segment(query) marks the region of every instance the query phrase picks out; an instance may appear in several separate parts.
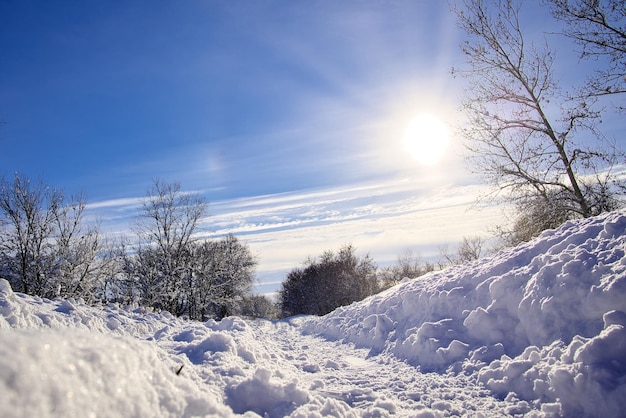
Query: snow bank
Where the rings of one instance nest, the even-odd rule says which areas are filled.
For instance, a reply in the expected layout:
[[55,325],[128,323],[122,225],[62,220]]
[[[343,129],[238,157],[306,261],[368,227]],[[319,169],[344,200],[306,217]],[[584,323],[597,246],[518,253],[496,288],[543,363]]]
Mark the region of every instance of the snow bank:
[[[145,417],[250,416],[280,417],[290,415],[304,417],[338,416],[357,416],[346,403],[311,391],[310,387],[324,387],[319,382],[314,384],[297,378],[298,367],[291,365],[292,357],[269,352],[263,336],[247,322],[239,318],[226,318],[219,322],[211,320],[203,323],[175,318],[167,312],[157,314],[143,309],[127,311],[114,305],[102,308],[93,308],[73,300],[50,300],[14,293],[6,280],[0,279],[0,402],[3,417],[117,417],[124,416]],[[255,327],[280,334],[286,330],[293,332],[294,326],[260,322]]]
[[320,319],[310,318],[304,326],[306,331],[368,348],[371,354],[389,354],[417,366],[423,371],[447,371],[473,374],[497,395],[531,402],[529,406],[542,404],[546,413],[595,416],[619,416],[626,408],[626,216],[622,211],[598,217],[569,223],[557,229],[545,232],[536,240],[471,264],[432,273],[404,283],[361,302],[339,309]]
[[0,279],[0,403],[3,417],[51,417],[56,416],[79,417],[113,416],[193,416],[201,415],[232,416],[232,411],[224,405],[220,393],[198,385],[185,374],[179,373],[182,362],[143,338],[169,323],[173,324],[176,320],[167,313],[160,315],[120,310],[113,306],[103,309],[90,308],[72,300],[47,300],[13,293],[7,281]]

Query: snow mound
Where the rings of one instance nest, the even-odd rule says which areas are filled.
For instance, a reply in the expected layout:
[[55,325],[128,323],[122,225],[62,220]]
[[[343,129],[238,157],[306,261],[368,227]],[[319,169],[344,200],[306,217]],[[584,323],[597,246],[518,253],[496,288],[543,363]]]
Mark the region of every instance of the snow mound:
[[112,416],[120,412],[120,416],[153,416],[155,408],[164,416],[192,416],[197,415],[232,416],[232,411],[224,406],[219,395],[197,385],[185,376],[176,374],[178,366],[162,352],[146,343],[123,337],[93,333],[67,328],[61,332],[22,330],[9,333],[5,330],[0,331],[1,342],[0,347],[0,394],[4,417],[81,416],[85,417]]
[[543,406],[544,413],[592,416],[619,416],[626,408],[626,221],[624,212],[614,212],[599,217],[566,223],[558,229],[547,231],[533,241],[476,262],[419,277],[355,304],[341,308],[319,319],[311,318],[304,325],[305,331],[370,349],[370,355],[392,355],[426,371],[462,372],[474,375],[500,398],[513,397]]
[[254,376],[235,385],[226,388],[227,403],[232,406],[233,410],[237,413],[242,413],[248,411],[253,411],[261,415],[266,414],[270,416],[286,416],[298,406],[309,402],[309,393],[297,387],[297,380],[286,384],[279,382],[271,382],[272,370],[260,368],[256,371]]

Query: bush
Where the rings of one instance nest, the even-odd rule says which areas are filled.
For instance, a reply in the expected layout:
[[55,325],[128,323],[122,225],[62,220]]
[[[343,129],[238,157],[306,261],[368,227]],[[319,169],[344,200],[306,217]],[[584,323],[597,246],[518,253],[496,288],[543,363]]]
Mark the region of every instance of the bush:
[[405,278],[415,278],[423,275],[435,269],[434,264],[422,261],[421,257],[410,250],[407,250],[397,257],[397,264],[383,269],[378,275],[381,289],[386,289],[396,285]]
[[355,248],[351,245],[345,245],[336,253],[329,251],[324,252],[319,260],[310,257],[305,263],[303,268],[296,268],[289,272],[280,292],[281,312],[284,317],[299,314],[325,315],[338,307],[343,306],[362,299],[377,292],[378,288],[376,273],[378,267],[369,256],[360,257],[355,255]]

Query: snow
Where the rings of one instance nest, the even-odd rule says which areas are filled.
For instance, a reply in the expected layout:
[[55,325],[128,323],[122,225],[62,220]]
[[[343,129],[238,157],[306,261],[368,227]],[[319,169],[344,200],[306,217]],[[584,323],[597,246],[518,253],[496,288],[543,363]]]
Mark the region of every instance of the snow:
[[603,216],[567,223],[531,242],[475,262],[403,281],[400,285],[322,317],[299,316],[281,321],[252,320],[230,317],[221,321],[193,322],[145,309],[124,309],[118,306],[90,307],[77,300],[47,300],[13,292],[6,280],[0,280],[0,401],[2,417],[59,417],[144,416],[167,417],[215,416],[319,417],[450,416],[497,417],[511,415],[542,416],[623,416],[626,406],[626,212],[613,212]]

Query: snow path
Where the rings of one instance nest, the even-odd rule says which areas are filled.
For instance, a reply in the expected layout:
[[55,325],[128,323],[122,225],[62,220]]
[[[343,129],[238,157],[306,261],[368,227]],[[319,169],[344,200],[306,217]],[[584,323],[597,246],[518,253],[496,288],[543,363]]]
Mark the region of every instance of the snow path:
[[394,414],[400,416],[414,416],[421,412],[426,416],[442,416],[474,414],[478,416],[505,416],[512,405],[493,398],[485,388],[460,375],[443,375],[435,373],[420,373],[417,368],[390,357],[377,356],[369,357],[369,350],[356,348],[351,344],[345,344],[339,341],[329,341],[319,337],[303,334],[297,319],[287,323],[273,323],[265,321],[255,321],[250,324],[257,340],[271,355],[273,364],[269,368],[279,370],[297,380],[301,385],[308,384],[308,389],[312,394],[337,399],[349,405],[356,416],[386,416]]
[[[415,367],[384,354],[370,356],[369,350],[339,341],[333,341],[304,333],[302,324],[312,318],[301,317],[277,322],[263,320],[245,321],[239,318],[227,318],[221,322],[209,321],[205,323],[185,322],[158,330],[147,338],[166,350],[174,361],[184,365],[181,375],[192,380],[199,387],[208,386],[208,390],[225,396],[220,401],[231,407],[236,414],[254,413],[271,417],[293,416],[380,417],[394,416],[433,417],[456,416],[501,417],[517,411],[516,402],[498,400],[473,378],[458,374],[422,373]],[[173,364],[169,367],[174,371],[180,366]]]

